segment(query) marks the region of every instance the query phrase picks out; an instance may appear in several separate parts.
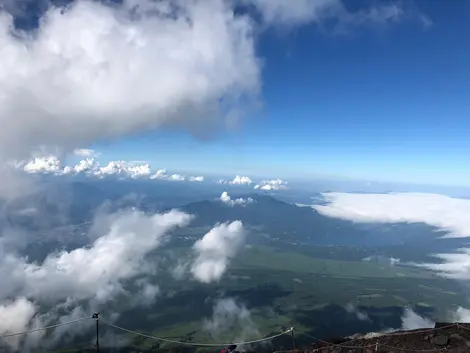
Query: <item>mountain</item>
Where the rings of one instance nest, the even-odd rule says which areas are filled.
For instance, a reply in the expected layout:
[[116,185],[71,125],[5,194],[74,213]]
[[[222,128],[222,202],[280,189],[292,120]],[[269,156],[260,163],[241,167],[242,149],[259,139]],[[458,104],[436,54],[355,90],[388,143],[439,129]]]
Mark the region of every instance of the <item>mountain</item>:
[[335,218],[326,217],[309,207],[300,207],[294,204],[281,201],[269,195],[257,194],[245,194],[236,197],[246,199],[251,198],[253,202],[237,205],[227,204],[218,199],[208,200],[190,203],[180,208],[181,210],[196,216],[191,226],[204,227],[212,226],[216,223],[239,220],[248,226],[269,234],[270,238],[279,239],[293,243],[301,243],[313,245],[335,245],[372,247],[391,246],[409,247],[414,246],[424,247],[426,251],[449,248],[453,249],[461,244],[461,240],[453,239],[441,239],[442,234],[431,227],[422,223],[376,224],[361,224]]

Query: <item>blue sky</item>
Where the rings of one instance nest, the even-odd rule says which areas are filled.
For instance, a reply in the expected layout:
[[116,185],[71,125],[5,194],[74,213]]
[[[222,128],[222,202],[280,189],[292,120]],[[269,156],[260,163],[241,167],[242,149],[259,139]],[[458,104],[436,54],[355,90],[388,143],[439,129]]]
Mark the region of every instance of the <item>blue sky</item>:
[[420,21],[404,20],[392,25],[382,26],[367,25],[350,28],[345,35],[324,33],[314,25],[299,26],[295,28],[266,30],[258,39],[257,54],[263,59],[262,108],[246,118],[241,130],[220,132],[208,141],[198,140],[186,133],[172,132],[150,132],[105,144],[92,146],[103,154],[103,159],[147,160],[154,166],[175,170],[217,174],[221,173],[303,179],[321,175],[341,176],[362,179],[422,183],[470,185],[470,45],[464,36],[470,29],[466,16],[470,10],[470,1],[417,1],[414,6],[431,19],[432,25],[426,29]]

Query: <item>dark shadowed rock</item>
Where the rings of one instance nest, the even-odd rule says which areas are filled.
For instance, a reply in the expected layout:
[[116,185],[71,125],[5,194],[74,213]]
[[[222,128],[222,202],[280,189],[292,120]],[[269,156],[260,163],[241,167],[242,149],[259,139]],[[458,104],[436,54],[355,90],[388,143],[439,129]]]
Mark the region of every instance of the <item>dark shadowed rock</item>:
[[435,345],[442,346],[446,346],[449,342],[449,336],[445,335],[439,335],[435,337],[434,337],[431,342]]

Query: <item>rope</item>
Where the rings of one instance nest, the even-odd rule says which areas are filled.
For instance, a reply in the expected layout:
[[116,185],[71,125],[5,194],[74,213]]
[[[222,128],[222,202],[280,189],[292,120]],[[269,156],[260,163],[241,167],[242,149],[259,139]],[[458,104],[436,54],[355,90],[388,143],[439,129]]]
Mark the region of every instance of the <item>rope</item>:
[[347,344],[352,341],[343,342],[345,343],[333,344],[331,343],[310,335],[304,332],[300,332],[300,334],[302,334],[310,338],[315,340],[329,345],[329,347],[339,347],[352,349],[361,348],[375,347],[376,346],[375,342],[374,344],[359,346],[349,346],[344,344]]
[[184,345],[190,346],[207,347],[217,347],[233,345],[244,345],[257,343],[274,339],[283,335],[291,332],[294,328],[291,328],[278,334],[271,336],[255,340],[245,342],[225,343],[198,343],[186,342],[158,337],[134,331],[112,324],[99,320],[99,322],[106,325],[120,330],[147,338],[159,341]]
[[91,319],[91,317],[84,317],[86,318],[82,318],[75,320],[71,321],[48,326],[41,328],[16,333],[8,334],[0,336],[0,339],[17,336],[45,330],[62,326],[78,322],[85,320]]

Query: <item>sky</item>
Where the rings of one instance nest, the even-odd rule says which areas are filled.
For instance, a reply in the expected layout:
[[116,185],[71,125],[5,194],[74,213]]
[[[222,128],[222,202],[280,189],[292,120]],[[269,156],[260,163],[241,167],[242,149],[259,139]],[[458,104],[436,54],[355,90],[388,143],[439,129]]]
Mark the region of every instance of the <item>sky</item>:
[[469,141],[470,123],[469,83],[470,73],[470,45],[461,37],[469,28],[465,15],[470,9],[470,3],[463,1],[417,1],[400,3],[403,13],[394,23],[353,25],[339,31],[333,28],[320,29],[318,23],[297,24],[281,28],[262,29],[256,43],[256,54],[262,61],[260,107],[249,112],[240,128],[219,131],[208,139],[197,139],[185,132],[150,132],[92,146],[103,154],[103,158],[116,159],[143,160],[175,170],[218,174],[222,171],[252,175],[305,179],[319,175],[350,177],[360,179],[435,184],[470,185]]
[[61,156],[78,162],[72,152],[76,148],[89,148],[100,154],[100,163],[104,165],[111,161],[140,161],[150,164],[153,170],[166,169],[178,174],[244,176],[260,179],[310,180],[319,177],[425,184],[470,186],[469,141],[467,137],[470,130],[468,94],[470,45],[460,36],[469,29],[465,16],[470,7],[468,1],[314,0],[245,0],[175,1],[128,0],[104,2],[75,1],[63,12],[60,6],[70,1],[53,1],[58,7],[45,0],[2,1],[0,45],[5,48],[0,61],[0,121],[4,127],[0,133],[0,163],[25,160],[41,151],[60,151]]

